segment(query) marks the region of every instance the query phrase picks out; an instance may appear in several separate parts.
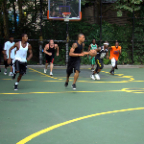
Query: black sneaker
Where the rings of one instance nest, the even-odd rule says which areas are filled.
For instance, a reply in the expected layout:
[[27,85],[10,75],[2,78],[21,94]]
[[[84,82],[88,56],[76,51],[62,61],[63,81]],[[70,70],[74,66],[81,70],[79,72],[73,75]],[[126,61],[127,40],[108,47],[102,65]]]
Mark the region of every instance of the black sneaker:
[[117,66],[114,68],[118,70],[118,67]]
[[65,87],[69,86],[68,85],[68,82],[65,82]]
[[72,84],[73,91],[74,90],[76,90],[76,84]]
[[110,74],[113,75],[114,75],[114,71],[111,71]]
[[14,91],[17,91],[18,89],[18,85],[14,85]]
[[14,80],[16,76],[16,74],[13,74],[12,79]]
[[1,69],[0,67],[0,71],[1,73]]

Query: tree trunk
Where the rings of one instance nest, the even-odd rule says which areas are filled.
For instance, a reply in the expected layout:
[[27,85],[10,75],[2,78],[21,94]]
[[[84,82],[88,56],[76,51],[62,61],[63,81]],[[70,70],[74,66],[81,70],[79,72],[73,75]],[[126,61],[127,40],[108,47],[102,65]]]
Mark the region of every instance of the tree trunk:
[[14,20],[15,32],[17,32],[17,27],[16,16],[15,3],[14,1],[13,4],[13,8]]
[[97,0],[95,0],[94,3],[94,23],[100,24],[100,17],[99,19],[100,13],[99,15],[100,11],[100,2]]
[[22,7],[22,0],[18,0],[19,13],[19,23],[21,26],[23,16]]
[[8,39],[9,37],[9,33],[8,20],[8,16],[6,4],[6,0],[3,0],[2,3],[3,19],[3,26],[5,39]]

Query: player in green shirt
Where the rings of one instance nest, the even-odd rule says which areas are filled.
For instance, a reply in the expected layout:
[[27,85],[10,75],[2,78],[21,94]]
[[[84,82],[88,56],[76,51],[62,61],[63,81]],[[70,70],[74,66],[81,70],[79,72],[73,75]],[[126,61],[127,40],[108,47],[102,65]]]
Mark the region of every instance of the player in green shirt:
[[[94,38],[92,41],[92,44],[89,45],[88,50],[89,51],[93,49],[95,49],[93,50],[97,49],[98,45],[97,47],[96,40]],[[89,56],[91,63],[92,67],[91,70],[94,71],[95,59],[95,57],[93,57]]]

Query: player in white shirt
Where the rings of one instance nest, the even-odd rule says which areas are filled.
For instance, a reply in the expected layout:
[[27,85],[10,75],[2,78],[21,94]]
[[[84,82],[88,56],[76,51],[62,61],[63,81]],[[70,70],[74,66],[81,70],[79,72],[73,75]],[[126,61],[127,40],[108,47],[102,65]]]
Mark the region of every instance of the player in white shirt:
[[[14,39],[13,35],[12,37],[11,35],[9,38],[9,41],[5,42],[4,47],[4,63],[5,67],[4,74],[7,75],[7,68],[10,64],[10,71],[9,76],[13,76],[13,74],[12,61],[9,65],[7,61],[9,58],[9,51],[11,47],[15,44]],[[16,48],[15,48],[11,51],[10,58],[13,60],[15,56],[15,54]]]
[[[15,57],[15,61],[14,65],[15,69],[15,73],[13,77],[11,78],[15,79],[17,73],[19,73],[19,75],[16,82],[15,82],[14,86],[14,90],[18,90],[18,85],[23,75],[26,74],[27,66],[27,61],[29,61],[32,57],[33,56],[32,49],[31,45],[27,42],[28,40],[28,35],[26,34],[22,34],[22,41],[20,41],[16,43],[15,44],[15,45],[11,47],[9,51],[9,55],[10,55],[12,50],[16,47],[17,49]],[[11,62],[11,58],[9,57],[8,63],[10,64]],[[29,57],[27,57],[27,52],[29,52]]]

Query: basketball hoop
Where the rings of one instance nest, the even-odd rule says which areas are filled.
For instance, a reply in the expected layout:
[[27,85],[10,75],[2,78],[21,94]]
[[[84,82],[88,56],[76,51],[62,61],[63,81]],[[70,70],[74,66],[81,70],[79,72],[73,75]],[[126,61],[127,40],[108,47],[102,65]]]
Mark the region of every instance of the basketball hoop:
[[71,12],[63,12],[62,14],[64,18],[64,21],[67,22],[69,21],[69,18],[71,14]]

